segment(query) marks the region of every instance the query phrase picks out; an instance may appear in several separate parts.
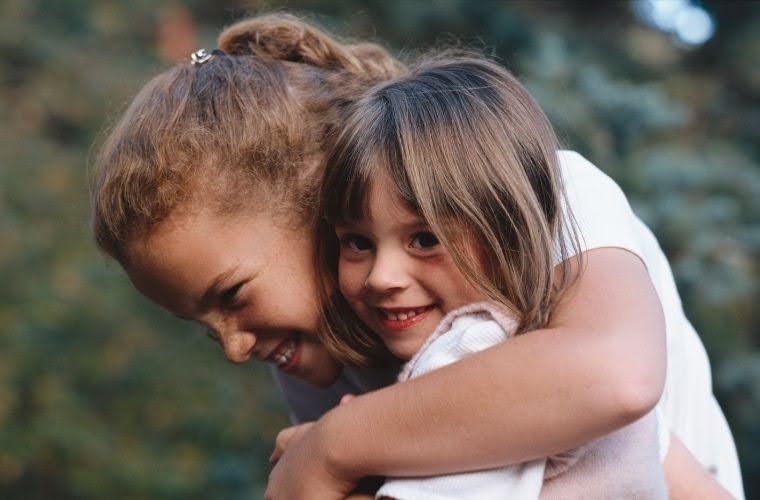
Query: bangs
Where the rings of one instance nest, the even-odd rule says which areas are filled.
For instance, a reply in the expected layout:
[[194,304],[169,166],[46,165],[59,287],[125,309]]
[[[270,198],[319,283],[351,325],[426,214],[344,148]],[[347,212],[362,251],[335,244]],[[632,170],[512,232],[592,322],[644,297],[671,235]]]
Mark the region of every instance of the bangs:
[[[559,241],[560,262],[580,253],[574,226],[560,217],[564,190],[557,160],[558,141],[547,118],[521,84],[507,71],[490,61],[465,58],[446,59],[419,66],[406,76],[377,86],[353,106],[326,163],[320,200],[322,217],[317,253],[331,315],[326,322],[334,343],[360,353],[366,348],[360,340],[379,342],[373,332],[359,321],[340,297],[338,272],[341,246],[332,225],[352,224],[368,218],[371,189],[381,183],[400,202],[423,219],[469,285],[483,296],[513,314],[519,323],[518,333],[545,326],[561,296],[577,275],[568,265],[555,274],[556,245]],[[564,244],[566,233],[571,242]]]
[[366,113],[358,115],[347,125],[336,144],[332,154],[329,158],[323,185],[322,214],[329,224],[336,225],[358,222],[369,215],[369,194],[377,179],[386,178],[392,190],[390,194],[411,211],[419,213],[419,203],[412,187],[403,158],[400,136],[394,114],[385,100],[381,100],[372,103]]

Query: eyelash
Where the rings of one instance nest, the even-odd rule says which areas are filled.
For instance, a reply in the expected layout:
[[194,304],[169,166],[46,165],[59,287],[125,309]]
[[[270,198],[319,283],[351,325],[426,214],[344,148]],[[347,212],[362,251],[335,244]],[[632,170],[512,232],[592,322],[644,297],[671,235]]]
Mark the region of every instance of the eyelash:
[[[432,232],[428,231],[421,231],[414,234],[410,243],[410,246],[416,250],[425,251],[430,250],[439,245],[439,241],[437,237]],[[429,237],[433,239],[434,243],[428,246],[415,246],[413,243],[422,237]]]
[[[342,236],[339,241],[342,248],[358,253],[372,250],[373,246],[369,239],[363,236],[349,233]],[[417,251],[429,251],[438,246],[439,244],[438,238],[430,231],[420,231],[413,234],[410,242],[409,247]],[[421,244],[415,245],[415,242],[420,240],[422,237],[432,238],[435,242],[426,246]],[[360,239],[363,243],[367,243],[368,248],[357,248],[356,241]]]
[[220,294],[220,305],[226,309],[233,309],[240,306],[241,304],[239,296],[239,292],[243,286],[244,286],[245,282],[241,282],[232,286],[224,291]]
[[[373,246],[369,239],[360,235],[354,234],[344,234],[340,239],[340,243],[341,247],[353,252],[364,252],[370,250]],[[370,248],[360,249],[362,248],[357,248],[355,244],[358,240],[367,243]]]

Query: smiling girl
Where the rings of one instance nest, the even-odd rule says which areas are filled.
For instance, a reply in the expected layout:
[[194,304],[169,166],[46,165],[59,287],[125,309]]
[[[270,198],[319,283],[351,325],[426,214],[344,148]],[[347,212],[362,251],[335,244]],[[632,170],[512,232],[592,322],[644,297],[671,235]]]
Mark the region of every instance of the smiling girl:
[[[338,244],[326,234],[322,239],[324,268],[332,270],[342,295],[333,295],[331,318],[357,318],[352,326],[341,320],[326,340],[348,359],[357,359],[372,351],[361,347],[379,339],[396,357],[409,362],[399,376],[400,382],[416,377],[507,340],[510,336],[546,326],[573,277],[564,262],[578,243],[566,208],[554,134],[543,114],[521,85],[499,66],[480,59],[457,59],[424,65],[407,76],[375,88],[357,104],[328,161],[322,193],[323,216],[333,224]],[[666,498],[664,480],[659,458],[656,417],[651,413],[622,429],[548,461],[540,460],[492,470],[425,478],[391,479],[379,490],[378,497],[408,499],[476,498],[480,499],[581,498]],[[475,408],[469,417],[478,419]]]
[[[100,248],[120,263],[140,291],[176,315],[204,324],[230,361],[238,363],[254,359],[272,363],[295,420],[321,419],[289,448],[271,474],[268,495],[273,498],[343,498],[363,475],[426,475],[499,466],[557,453],[626,425],[650,411],[667,385],[668,422],[703,463],[719,463],[717,477],[735,491],[742,490],[732,440],[711,392],[708,362],[696,333],[682,328],[680,305],[669,299],[665,315],[678,319],[667,328],[669,376],[665,382],[665,328],[658,299],[644,265],[635,254],[588,239],[584,270],[552,317],[565,327],[563,336],[552,335],[554,326],[515,338],[428,375],[359,397],[347,408],[333,408],[344,393],[374,390],[394,380],[398,367],[392,362],[373,372],[348,365],[340,370],[317,338],[322,318],[319,274],[314,264],[317,220],[315,203],[332,138],[345,121],[345,110],[373,85],[405,73],[403,67],[376,44],[343,44],[309,24],[284,14],[246,19],[224,31],[217,50],[176,65],[154,78],[135,98],[101,148],[92,189],[94,234]],[[614,184],[580,156],[568,153],[559,158],[573,186],[594,193],[599,185],[609,194]],[[606,204],[605,220],[628,225],[631,216]],[[477,424],[466,418],[474,405],[480,405]],[[685,371],[693,382],[688,388],[680,384]],[[328,387],[318,390],[304,381]],[[621,233],[610,232],[608,243]],[[710,437],[703,429],[718,429]]]

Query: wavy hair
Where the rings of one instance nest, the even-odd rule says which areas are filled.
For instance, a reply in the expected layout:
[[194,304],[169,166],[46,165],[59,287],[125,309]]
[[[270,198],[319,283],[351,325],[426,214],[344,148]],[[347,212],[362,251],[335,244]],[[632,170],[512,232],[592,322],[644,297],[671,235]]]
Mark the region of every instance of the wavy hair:
[[371,85],[403,73],[403,66],[377,44],[345,44],[301,19],[285,14],[274,14],[243,20],[222,31],[215,56],[201,65],[178,64],[151,80],[137,95],[108,136],[98,154],[91,188],[93,236],[100,249],[124,264],[126,246],[136,238],[143,237],[176,210],[196,210],[200,207],[227,212],[245,207],[262,207],[298,217],[300,223],[313,220],[322,164],[331,137],[344,109]]

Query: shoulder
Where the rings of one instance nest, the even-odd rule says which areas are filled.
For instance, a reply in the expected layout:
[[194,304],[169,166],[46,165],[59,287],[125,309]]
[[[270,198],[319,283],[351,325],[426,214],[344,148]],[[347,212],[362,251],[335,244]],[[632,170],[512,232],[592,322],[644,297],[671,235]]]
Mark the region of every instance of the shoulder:
[[626,196],[616,182],[596,166],[581,155],[572,151],[558,151],[558,157],[565,193],[565,215],[568,219],[568,225],[576,228],[579,239],[581,252],[603,247],[616,247],[628,250],[643,259],[643,251],[640,240],[640,228]]
[[458,352],[463,356],[486,348],[503,341],[514,334],[517,327],[516,321],[494,304],[487,302],[478,302],[463,306],[447,314],[431,337],[429,348],[445,349]]
[[622,190],[617,183],[597,166],[577,152],[566,150],[559,150],[558,154],[559,166],[565,188],[570,199],[590,194],[611,198],[628,206],[628,202]]
[[471,314],[456,318],[451,324],[450,328],[431,341],[424,349],[423,354],[444,353],[460,358],[472,353],[479,351],[506,340],[508,336],[502,327],[493,319]]
[[477,303],[465,306],[448,314],[425,344],[406,366],[399,377],[402,380],[415,377],[432,370],[446,365],[493,346],[506,340],[513,334],[516,324],[513,319],[498,311],[495,307],[485,303]]

